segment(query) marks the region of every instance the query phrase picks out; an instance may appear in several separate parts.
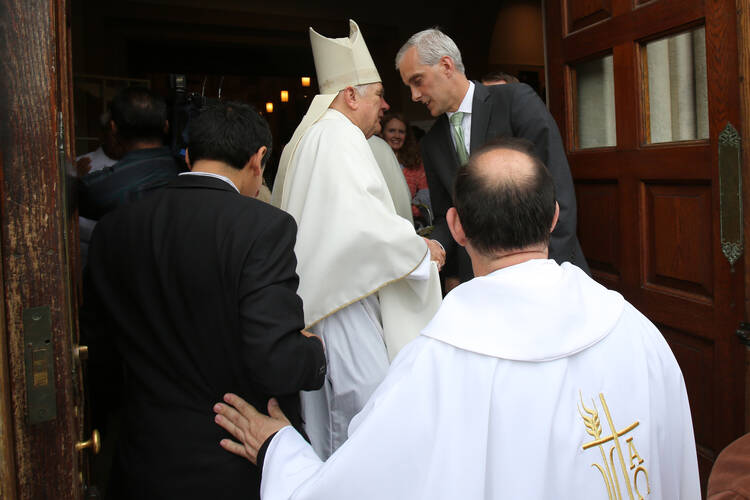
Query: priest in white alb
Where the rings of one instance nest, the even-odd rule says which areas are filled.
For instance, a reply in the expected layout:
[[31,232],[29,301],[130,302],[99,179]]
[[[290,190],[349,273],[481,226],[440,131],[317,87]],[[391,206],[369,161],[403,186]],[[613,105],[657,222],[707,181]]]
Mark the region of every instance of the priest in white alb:
[[380,119],[388,106],[383,97],[384,88],[357,24],[350,20],[350,37],[335,39],[326,38],[309,29],[320,91],[282,154],[271,202],[291,214],[299,225],[295,251],[298,261],[297,272],[300,277],[299,294],[303,300],[306,328],[324,339],[329,372],[322,390],[301,393],[302,410],[306,431],[316,452],[324,459],[346,440],[350,420],[363,406],[385,375],[391,360],[401,347],[417,336],[438,309],[441,298],[436,263],[442,265],[445,253],[437,243],[418,236],[409,221],[398,216],[385,180],[366,139],[380,130]]
[[262,466],[261,498],[265,500],[436,499],[655,499],[672,500],[701,498],[691,416],[683,377],[669,346],[656,328],[617,292],[607,290],[569,262],[561,265],[547,258],[550,232],[558,217],[553,180],[527,143],[507,138],[475,152],[455,180],[454,205],[446,215],[452,235],[469,253],[476,278],[448,293],[439,311],[419,337],[400,351],[385,379],[350,425],[348,440],[327,461],[321,461],[302,437],[289,425],[273,399],[269,403],[269,418],[233,394],[214,406],[217,422],[241,442],[223,439],[221,446]]

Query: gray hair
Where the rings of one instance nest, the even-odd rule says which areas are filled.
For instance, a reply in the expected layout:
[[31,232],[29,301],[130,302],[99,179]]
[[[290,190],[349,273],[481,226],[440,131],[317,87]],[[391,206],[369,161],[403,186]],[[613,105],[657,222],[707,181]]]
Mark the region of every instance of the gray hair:
[[459,49],[451,38],[436,28],[431,28],[419,32],[411,36],[398,52],[396,56],[395,63],[396,69],[398,70],[404,55],[411,47],[416,47],[419,61],[422,64],[430,66],[436,65],[443,56],[447,56],[452,59],[456,68],[460,73],[464,74],[465,70]]

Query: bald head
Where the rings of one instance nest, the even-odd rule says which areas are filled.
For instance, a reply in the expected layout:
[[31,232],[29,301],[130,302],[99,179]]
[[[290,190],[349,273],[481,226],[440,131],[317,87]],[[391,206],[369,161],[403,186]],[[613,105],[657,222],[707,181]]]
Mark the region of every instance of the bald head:
[[465,167],[459,169],[454,186],[454,204],[469,243],[480,253],[488,255],[542,245],[547,248],[555,214],[555,198],[554,183],[547,169],[534,154],[530,144],[526,141],[512,138],[503,138],[492,142],[474,153]]

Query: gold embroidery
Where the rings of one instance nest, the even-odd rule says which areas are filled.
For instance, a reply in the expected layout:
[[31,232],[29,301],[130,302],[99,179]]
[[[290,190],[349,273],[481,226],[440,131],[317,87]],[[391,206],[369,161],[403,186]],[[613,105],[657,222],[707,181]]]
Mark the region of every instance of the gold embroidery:
[[633,463],[633,459],[638,458],[638,465],[640,466],[645,461],[639,456],[638,452],[633,443],[633,437],[629,437],[626,441],[628,444],[629,453],[630,457],[630,469],[632,470],[636,468],[636,464]]
[[[609,436],[602,436],[602,428],[596,403],[592,400],[592,408],[587,408],[583,401],[582,395],[579,390],[580,404],[577,411],[583,420],[586,432],[595,439],[582,445],[582,449],[586,450],[595,446],[599,447],[603,465],[595,463],[591,465],[598,469],[604,481],[609,500],[621,500],[620,477],[624,480],[629,500],[635,500],[634,491],[639,500],[644,498],[638,488],[638,474],[643,472],[646,482],[647,494],[651,493],[647,469],[642,465],[645,461],[639,454],[633,442],[632,436],[625,439],[628,446],[628,454],[631,470],[635,469],[631,480],[620,442],[620,438],[633,430],[640,424],[636,421],[618,432],[603,394],[599,394],[600,403],[611,432]],[[604,445],[612,440],[612,445],[606,454]],[[621,470],[621,475],[617,471],[615,453]],[[637,458],[637,468],[633,460]]]
[[647,470],[642,466],[637,468],[634,474],[634,484],[635,490],[638,495],[638,500],[644,500],[644,498],[640,492],[638,488],[638,473],[641,472],[645,475],[647,491],[647,495],[650,494],[650,485]]

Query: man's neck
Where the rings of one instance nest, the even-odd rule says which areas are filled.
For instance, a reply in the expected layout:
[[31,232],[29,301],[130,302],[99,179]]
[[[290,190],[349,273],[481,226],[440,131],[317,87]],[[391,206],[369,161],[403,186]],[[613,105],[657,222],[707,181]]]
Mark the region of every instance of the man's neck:
[[241,171],[222,162],[213,160],[200,160],[190,165],[190,172],[200,172],[220,175],[229,179],[234,183],[237,188],[241,190],[241,184],[242,180],[241,175]]
[[130,152],[145,149],[150,149],[162,147],[163,144],[161,140],[154,139],[156,140],[134,140],[127,143],[125,147],[126,152]]
[[449,112],[456,112],[459,108],[463,101],[469,89],[469,80],[463,75],[458,75],[454,89],[453,96],[454,96],[453,103]]
[[328,108],[339,112],[345,116],[349,121],[362,131],[369,140],[369,136],[367,136],[368,131],[363,130],[361,125],[358,122],[357,117],[352,109],[350,108],[344,103],[334,99],[334,102]]
[[511,251],[494,254],[490,256],[479,254],[475,251],[469,251],[471,258],[473,271],[475,276],[484,276],[490,274],[495,271],[535,259],[548,259],[548,246],[539,245]]

